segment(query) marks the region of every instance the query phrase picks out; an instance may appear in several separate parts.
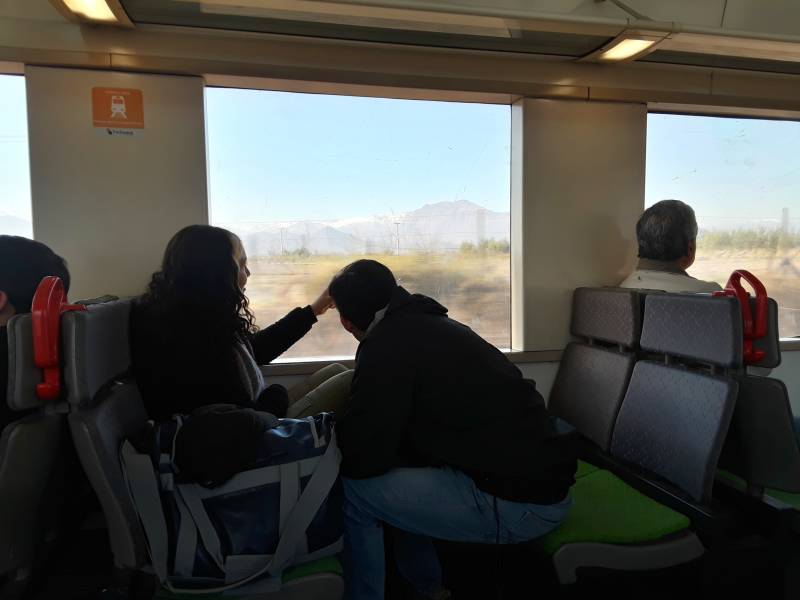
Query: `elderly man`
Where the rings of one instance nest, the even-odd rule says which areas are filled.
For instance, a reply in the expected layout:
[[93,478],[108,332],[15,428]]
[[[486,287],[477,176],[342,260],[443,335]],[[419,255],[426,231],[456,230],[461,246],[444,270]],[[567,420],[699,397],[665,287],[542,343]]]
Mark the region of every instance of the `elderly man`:
[[694,263],[696,250],[696,241],[698,229],[693,208],[678,200],[663,200],[648,208],[641,216],[636,227],[639,260],[636,270],[621,283],[619,287],[662,290],[669,292],[710,293],[722,289],[717,283],[704,281],[693,278],[685,271]]

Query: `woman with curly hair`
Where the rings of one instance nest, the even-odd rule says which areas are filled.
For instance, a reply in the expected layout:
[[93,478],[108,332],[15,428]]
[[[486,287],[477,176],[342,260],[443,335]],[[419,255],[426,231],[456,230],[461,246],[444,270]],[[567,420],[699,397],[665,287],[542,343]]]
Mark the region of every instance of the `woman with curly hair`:
[[257,329],[244,292],[249,273],[246,254],[239,238],[225,229],[204,225],[193,225],[180,230],[168,243],[160,270],[154,273],[146,293],[135,302],[131,315],[131,347],[133,371],[150,418],[159,421],[178,413],[189,414],[198,408],[215,404],[228,404],[268,411],[279,416],[300,417],[335,408],[349,394],[350,374],[342,365],[330,365],[289,391],[279,385],[265,386],[258,365],[267,364],[279,356],[307,333],[320,316],[333,305],[327,289],[309,306],[294,309],[279,321],[263,330]]

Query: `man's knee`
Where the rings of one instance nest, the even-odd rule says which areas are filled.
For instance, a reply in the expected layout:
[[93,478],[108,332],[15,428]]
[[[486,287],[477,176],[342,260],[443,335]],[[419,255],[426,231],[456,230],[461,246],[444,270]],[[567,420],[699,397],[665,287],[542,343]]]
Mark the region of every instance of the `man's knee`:
[[348,518],[361,522],[377,521],[372,514],[370,508],[374,499],[374,494],[369,493],[374,489],[374,482],[370,479],[354,479],[342,477],[342,481],[345,499],[344,506],[344,513]]

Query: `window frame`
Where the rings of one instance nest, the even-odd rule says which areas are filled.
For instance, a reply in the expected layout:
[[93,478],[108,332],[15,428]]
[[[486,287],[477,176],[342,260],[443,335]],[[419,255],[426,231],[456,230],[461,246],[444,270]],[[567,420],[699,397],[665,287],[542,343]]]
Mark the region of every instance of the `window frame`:
[[[343,96],[349,97],[488,104],[508,107],[510,111],[514,103],[523,96],[518,95],[487,92],[478,92],[354,84],[222,75],[204,75],[204,90],[219,88]],[[279,358],[264,367],[267,373],[280,376],[310,374],[327,365],[337,363],[353,367],[355,355],[343,357],[303,357]],[[564,350],[526,351],[514,350],[508,347],[496,347],[514,363],[540,362],[559,362]],[[513,311],[511,305],[514,283],[512,274],[514,257],[511,227],[509,233],[509,347],[513,329]],[[210,193],[207,202],[207,224],[211,224],[211,200]],[[509,181],[513,177],[514,159],[509,155]],[[514,127],[510,122],[509,131],[509,149],[514,135]],[[207,123],[208,115],[206,110],[206,152],[208,156],[208,136]],[[509,221],[511,217],[511,190],[509,186]]]
[[[800,112],[771,109],[728,107],[700,106],[660,103],[648,103],[648,114],[662,114],[666,115],[742,119],[768,121],[786,121],[800,124]],[[800,351],[800,335],[789,337],[780,336],[779,341],[780,351]]]

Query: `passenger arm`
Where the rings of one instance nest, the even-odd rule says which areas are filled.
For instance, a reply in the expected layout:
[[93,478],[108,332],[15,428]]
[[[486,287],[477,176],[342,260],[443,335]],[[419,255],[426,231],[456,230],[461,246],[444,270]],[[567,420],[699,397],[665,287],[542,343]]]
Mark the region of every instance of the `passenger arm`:
[[256,333],[252,341],[256,362],[261,365],[269,363],[287,350],[307,333],[317,320],[311,305],[303,308],[295,308],[283,318],[266,328]]

